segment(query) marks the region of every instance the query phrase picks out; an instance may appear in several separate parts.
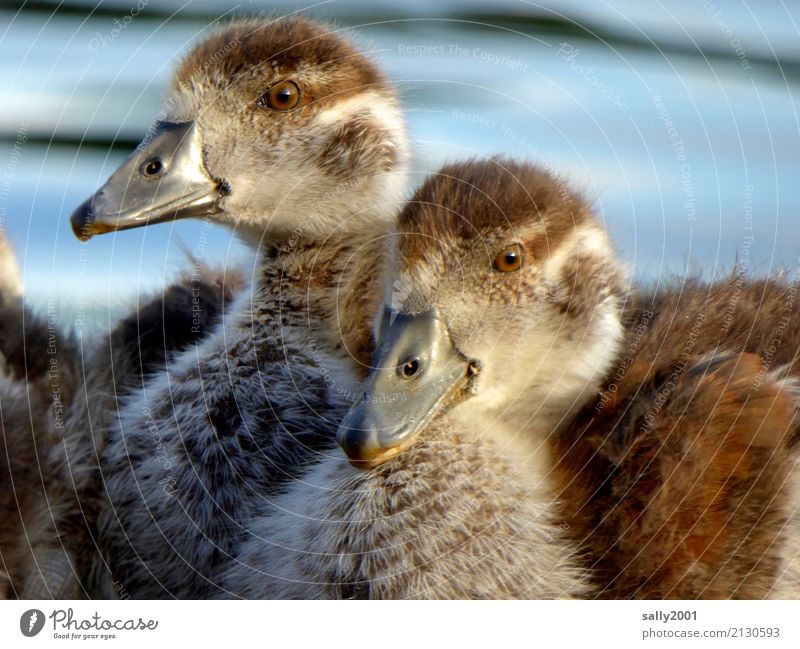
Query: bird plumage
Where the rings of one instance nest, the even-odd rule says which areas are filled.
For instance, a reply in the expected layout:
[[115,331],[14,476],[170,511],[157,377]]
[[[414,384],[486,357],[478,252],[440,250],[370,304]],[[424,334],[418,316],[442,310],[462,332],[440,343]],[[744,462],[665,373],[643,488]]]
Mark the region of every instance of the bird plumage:
[[[468,396],[456,396],[396,457],[361,473],[335,457],[326,458],[263,508],[226,577],[226,588],[244,597],[498,597],[732,598],[797,597],[797,412],[795,284],[783,278],[759,280],[737,277],[639,296],[633,292],[585,203],[544,171],[502,159],[448,166],[421,187],[400,216],[392,286],[405,286],[402,297],[386,295],[386,305],[412,317],[435,307],[458,353],[481,367]],[[524,246],[525,266],[509,274],[492,271],[492,257],[510,243]],[[367,408],[414,412],[404,399],[388,408],[390,394],[366,392]],[[554,539],[541,554],[542,537]],[[424,383],[404,395],[426,390]]]
[[800,595],[800,582],[797,578],[797,451],[797,350],[800,343],[800,321],[793,303],[798,284],[787,277],[757,279],[735,274],[717,281],[690,280],[655,292],[632,296],[626,314],[628,332],[613,370],[597,396],[553,441],[563,482],[562,503],[571,512],[571,530],[590,555],[600,597],[647,598],[757,598]]
[[[108,500],[98,519],[105,562],[96,564],[94,593],[113,597],[112,583],[120,581],[132,597],[202,597],[218,592],[218,571],[229,558],[255,505],[277,490],[313,458],[333,443],[332,431],[350,401],[371,354],[370,324],[382,283],[384,238],[390,233],[404,178],[406,144],[401,115],[391,89],[368,60],[337,36],[306,20],[235,23],[193,52],[176,74],[167,104],[170,120],[194,120],[202,132],[208,174],[221,180],[220,211],[212,218],[235,229],[258,252],[250,286],[241,293],[224,322],[194,349],[177,355],[169,370],[151,378],[120,408],[118,425],[110,429],[100,466]],[[260,97],[275,83],[290,78],[304,98],[293,111],[269,111]]]

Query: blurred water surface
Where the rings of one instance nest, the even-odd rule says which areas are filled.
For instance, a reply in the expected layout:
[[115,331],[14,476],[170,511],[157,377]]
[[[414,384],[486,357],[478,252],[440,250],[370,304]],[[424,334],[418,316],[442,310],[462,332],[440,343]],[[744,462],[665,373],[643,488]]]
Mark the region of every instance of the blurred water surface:
[[283,15],[296,11],[331,22],[372,54],[401,89],[416,153],[416,183],[447,159],[503,153],[537,161],[559,171],[590,196],[634,274],[644,281],[701,270],[709,274],[730,269],[746,247],[750,268],[759,274],[797,266],[800,253],[800,130],[796,101],[800,82],[800,8],[797,3],[678,0],[670,3],[488,0],[388,3],[337,0],[318,3],[186,1],[149,2],[140,12],[133,1],[91,3],[5,3],[0,11],[0,57],[5,67],[0,82],[0,222],[19,252],[29,302],[41,309],[66,304],[112,314],[140,292],[157,290],[187,264],[184,252],[201,246],[208,263],[231,263],[247,253],[228,232],[189,221],[107,235],[80,245],[69,230],[69,215],[123,159],[155,118],[170,72],[182,54],[220,20],[267,11]]

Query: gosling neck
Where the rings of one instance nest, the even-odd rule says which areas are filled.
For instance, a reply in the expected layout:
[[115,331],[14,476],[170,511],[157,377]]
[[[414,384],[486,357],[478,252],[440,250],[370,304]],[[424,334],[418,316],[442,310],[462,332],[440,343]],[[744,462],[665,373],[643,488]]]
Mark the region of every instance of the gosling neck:
[[256,290],[265,291],[281,305],[281,318],[286,313],[302,314],[302,324],[306,327],[309,345],[338,353],[356,366],[360,375],[367,376],[373,349],[371,330],[372,322],[381,302],[383,286],[388,267],[385,251],[388,239],[394,231],[394,212],[387,211],[370,219],[353,220],[353,227],[334,227],[324,236],[302,236],[299,232],[280,241],[272,241],[260,248],[258,281]]

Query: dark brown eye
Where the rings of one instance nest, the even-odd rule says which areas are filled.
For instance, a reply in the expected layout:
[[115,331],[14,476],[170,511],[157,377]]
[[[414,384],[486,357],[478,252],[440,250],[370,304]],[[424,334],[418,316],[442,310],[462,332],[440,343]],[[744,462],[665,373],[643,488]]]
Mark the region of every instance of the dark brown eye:
[[498,254],[495,259],[494,264],[495,269],[501,272],[508,273],[517,271],[523,266],[524,260],[524,247],[520,244],[516,243],[507,247]]
[[291,81],[282,81],[273,86],[262,96],[261,103],[267,107],[277,110],[290,110],[296,107],[299,103],[301,94],[297,85]]
[[147,176],[152,177],[158,176],[162,172],[164,168],[163,162],[158,158],[154,158],[145,162],[142,166],[142,173]]
[[411,359],[404,364],[401,369],[402,375],[404,379],[410,379],[417,375],[420,368],[420,364],[418,359]]

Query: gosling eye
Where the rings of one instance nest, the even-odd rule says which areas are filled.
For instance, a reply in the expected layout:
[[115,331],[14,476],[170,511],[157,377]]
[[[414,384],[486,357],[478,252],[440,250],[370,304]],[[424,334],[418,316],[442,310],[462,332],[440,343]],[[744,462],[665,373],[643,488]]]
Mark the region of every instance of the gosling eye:
[[140,167],[140,171],[145,177],[154,178],[159,176],[165,171],[165,166],[162,160],[158,157],[154,157],[144,162]]
[[260,106],[283,111],[291,110],[300,103],[301,93],[299,88],[293,81],[285,80],[274,85],[265,93],[260,98],[258,102]]
[[523,266],[525,254],[524,248],[520,243],[515,243],[508,246],[497,255],[494,261],[494,268],[498,271],[505,273],[509,273],[517,271]]
[[406,361],[399,369],[402,378],[406,380],[410,380],[419,374],[421,367],[420,362],[418,358],[413,358]]

